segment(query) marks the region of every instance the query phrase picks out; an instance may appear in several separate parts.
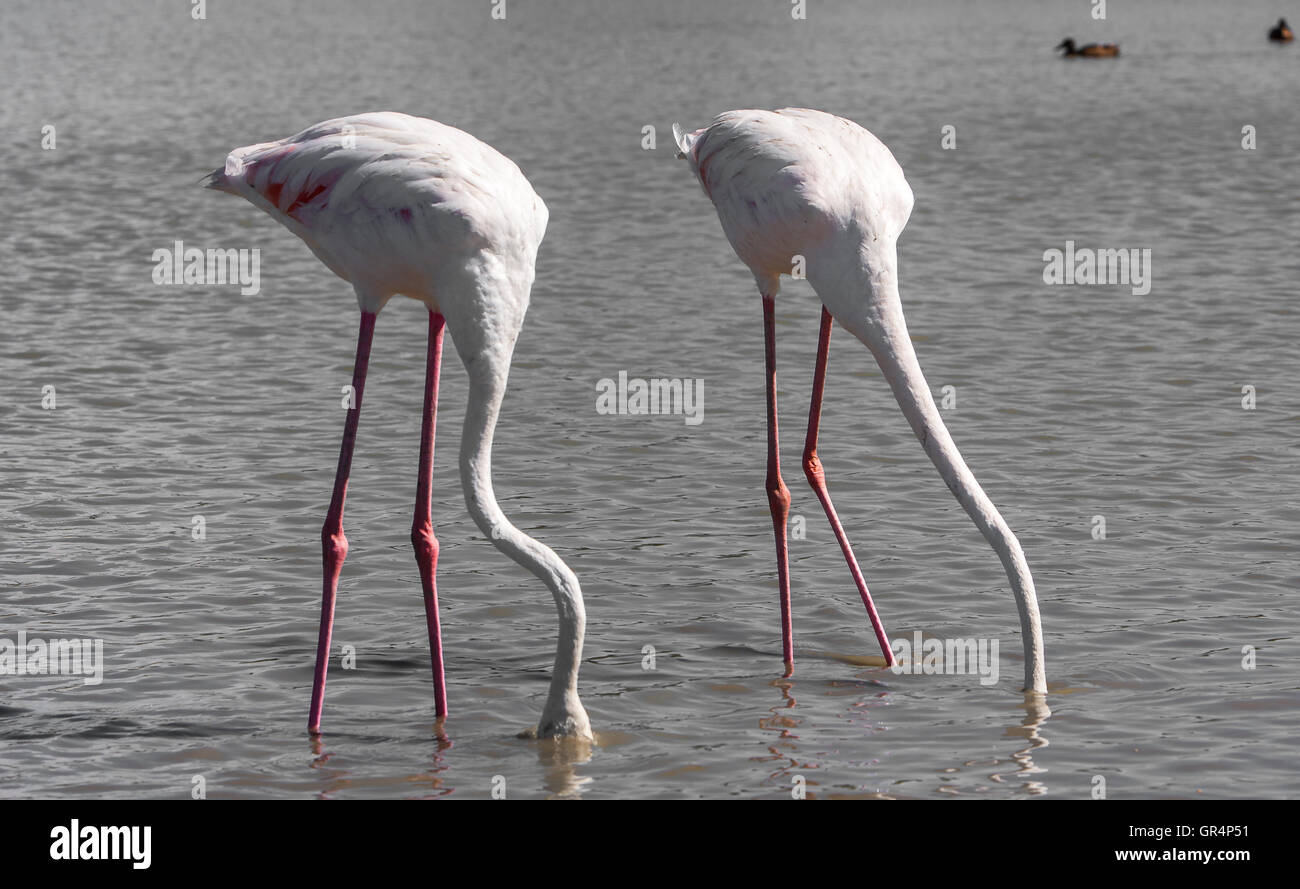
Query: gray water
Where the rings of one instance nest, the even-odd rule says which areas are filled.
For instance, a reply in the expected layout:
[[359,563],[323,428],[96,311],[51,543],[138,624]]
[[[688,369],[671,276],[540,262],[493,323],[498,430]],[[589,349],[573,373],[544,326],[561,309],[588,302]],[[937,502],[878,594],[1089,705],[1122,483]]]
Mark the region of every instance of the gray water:
[[[1278,11],[1267,2],[1111,4],[1108,22],[1092,22],[1085,3],[811,3],[807,21],[792,21],[786,2],[509,2],[504,22],[490,19],[491,3],[210,2],[204,22],[176,2],[6,3],[0,34],[3,275],[0,279],[0,636],[102,639],[105,679],[0,675],[0,796],[188,797],[200,776],[209,797],[487,797],[501,775],[510,797],[786,797],[800,775],[812,796],[1089,798],[1100,775],[1110,798],[1295,796],[1298,456],[1300,407],[1295,272],[1298,47],[1264,41]],[[562,555],[583,581],[590,623],[580,685],[599,743],[576,750],[517,738],[540,714],[554,645],[555,613],[543,585],[493,549],[468,519],[454,467],[466,378],[450,351],[445,365],[434,498],[451,718],[436,728],[418,576],[410,547],[426,327],[420,305],[397,299],[380,315],[345,524],[352,545],[341,584],[323,739],[305,734],[319,604],[319,533],[331,487],[357,328],[354,297],[297,239],[248,204],[195,186],[235,146],[287,136],[320,119],[381,108],[428,116],[469,131],[518,162],[552,214],[497,436],[495,480],[505,513]],[[896,675],[883,668],[857,594],[798,464],[819,310],[806,282],[787,281],[777,308],[786,477],[808,537],[791,542],[796,672],[782,679],[775,567],[765,495],[761,312],[756,292],[668,134],[674,119],[694,128],[730,107],[818,107],[863,123],[894,150],[917,197],[899,248],[903,302],[930,386],[958,393],[945,418],[966,459],[1021,538],[1037,582],[1045,631],[1051,714],[1026,709],[1016,611],[998,561],[929,465],[867,351],[841,330],[834,336],[821,443],[832,492],[890,634],[999,639],[1001,680],[988,688],[971,675]],[[596,381],[618,375],[704,379],[705,421],[597,414]],[[1152,250],[1152,289],[1044,285],[1042,252],[1066,244]],[[152,252],[175,243],[261,250],[261,288],[154,285]],[[1050,50],[1063,36],[1121,41],[1121,59],[1063,62]],[[657,127],[658,149],[641,149],[643,126]],[[356,670],[339,668],[341,646],[356,650]],[[55,126],[56,149],[41,150],[44,125]]]

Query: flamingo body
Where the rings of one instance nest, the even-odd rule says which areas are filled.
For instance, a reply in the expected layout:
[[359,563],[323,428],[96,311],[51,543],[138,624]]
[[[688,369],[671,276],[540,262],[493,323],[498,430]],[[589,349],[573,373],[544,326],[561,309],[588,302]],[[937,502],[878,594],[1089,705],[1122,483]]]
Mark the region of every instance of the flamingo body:
[[234,149],[223,167],[208,176],[205,185],[246,198],[299,236],[325,265],[353,286],[362,316],[354,383],[356,409],[349,411],[334,496],[322,535],[326,575],[316,679],[309,728],[318,731],[338,575],[347,550],[341,519],[375,316],[395,294],[425,302],[430,312],[430,343],[418,499],[412,537],[424,585],[439,718],[446,714],[435,581],[438,548],[429,510],[434,424],[444,321],[470,378],[469,399],[459,459],[469,514],[497,547],[539,577],[553,593],[561,622],[551,689],[538,729],[538,735],[591,737],[589,721],[575,688],[586,614],[577,577],[553,551],[513,526],[499,509],[491,484],[490,451],[513,350],[529,301],[536,256],[548,219],[546,206],[514,163],[466,132],[429,120],[390,111],[327,120],[288,138]]
[[[434,121],[390,111],[327,120],[284,140],[237,148],[228,155],[224,170],[211,174],[208,185],[246,198],[301,238],[327,267],[354,286],[361,310],[376,312],[395,294],[409,295],[445,315],[459,352],[491,347],[482,334],[495,330],[511,347],[527,306],[537,251],[549,220],[546,206],[514,163],[468,133]],[[499,284],[489,296],[483,287],[466,287],[468,280],[483,275]]]
[[809,109],[783,109],[776,112],[747,110],[722,113],[709,128],[682,137],[681,149],[692,164],[705,191],[715,205],[723,230],[740,259],[751,269],[761,291],[777,293],[780,275],[790,273],[793,255],[805,256],[810,276],[857,274],[860,264],[844,260],[862,250],[887,260],[912,211],[913,196],[902,170],[886,146],[867,130],[842,118]]
[[797,255],[804,258],[806,277],[823,302],[823,320],[804,469],[831,521],[881,642],[887,644],[854,557],[829,500],[815,443],[832,317],[871,349],[903,412],[940,475],[1002,560],[1017,602],[1025,650],[1025,690],[1035,693],[1046,692],[1039,613],[1033,581],[1020,544],[963,460],[942,421],[911,344],[898,291],[896,242],[910,215],[914,198],[900,166],[882,142],[855,122],[806,108],[774,111],[744,110],[721,113],[709,127],[687,134],[675,127],[680,157],[686,158],[716,209],[727,239],[753,274],[764,302],[768,351],[769,493],[777,539],[785,628],[788,637],[788,570],[783,529],[789,498],[780,476],[776,424],[772,306],[782,274],[790,274]]

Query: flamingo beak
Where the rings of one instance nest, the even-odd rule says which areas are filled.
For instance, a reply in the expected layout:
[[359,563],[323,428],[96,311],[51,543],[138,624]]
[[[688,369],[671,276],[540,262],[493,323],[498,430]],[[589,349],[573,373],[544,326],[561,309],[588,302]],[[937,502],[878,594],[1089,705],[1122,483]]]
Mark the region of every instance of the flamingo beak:
[[228,179],[224,171],[219,169],[212,172],[202,177],[197,183],[206,188],[228,192],[230,191]]

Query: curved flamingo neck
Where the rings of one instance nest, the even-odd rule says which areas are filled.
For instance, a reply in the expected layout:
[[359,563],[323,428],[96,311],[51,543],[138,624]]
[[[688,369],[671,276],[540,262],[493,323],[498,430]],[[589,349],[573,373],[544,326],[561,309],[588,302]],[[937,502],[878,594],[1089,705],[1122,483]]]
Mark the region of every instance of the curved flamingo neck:
[[946,427],[918,361],[905,323],[895,278],[891,268],[870,278],[868,300],[857,297],[854,308],[840,315],[834,308],[848,304],[844,299],[829,300],[835,317],[870,348],[904,415],[942,479],[997,554],[1007,574],[1018,608],[1025,658],[1024,688],[1030,693],[1047,693],[1041,622],[1034,583],[1022,548],[1014,533],[968,467]]
[[558,613],[559,627],[555,660],[548,698],[537,730],[540,737],[563,736],[592,737],[589,721],[576,689],[585,631],[585,607],[578,578],[553,550],[516,528],[506,517],[496,501],[491,478],[491,450],[496,422],[504,392],[509,360],[497,361],[481,355],[465,363],[470,377],[469,396],[460,455],[460,466],[468,510],[478,527],[502,552],[537,576],[551,590]]

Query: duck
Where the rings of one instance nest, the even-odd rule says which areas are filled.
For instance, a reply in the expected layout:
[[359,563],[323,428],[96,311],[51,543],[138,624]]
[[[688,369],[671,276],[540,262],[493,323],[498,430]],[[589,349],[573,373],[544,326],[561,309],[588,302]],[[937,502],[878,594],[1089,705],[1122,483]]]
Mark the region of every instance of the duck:
[[1268,36],[1271,41],[1280,42],[1290,42],[1294,40],[1294,33],[1290,28],[1284,18],[1280,18],[1277,25],[1271,29]]
[[1065,38],[1055,49],[1064,51],[1064,57],[1087,57],[1091,58],[1104,57],[1115,57],[1119,55],[1119,45],[1114,43],[1093,43],[1078,47],[1072,38]]

